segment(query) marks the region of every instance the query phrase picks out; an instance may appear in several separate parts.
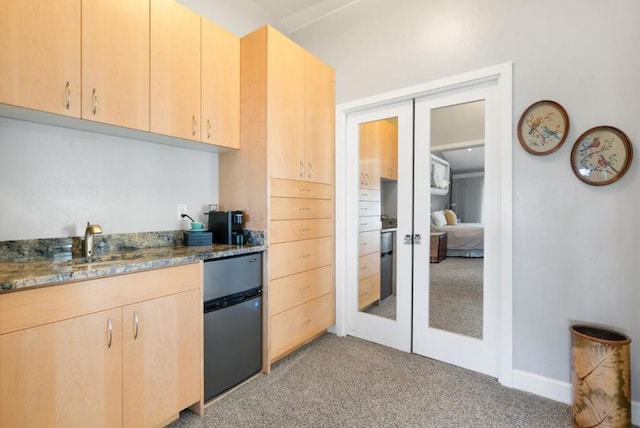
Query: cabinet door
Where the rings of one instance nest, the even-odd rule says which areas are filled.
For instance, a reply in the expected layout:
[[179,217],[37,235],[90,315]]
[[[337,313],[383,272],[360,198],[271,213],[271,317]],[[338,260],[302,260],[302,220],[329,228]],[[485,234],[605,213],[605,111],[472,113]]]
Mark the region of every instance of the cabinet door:
[[157,426],[165,424],[181,410],[199,401],[202,389],[201,361],[202,313],[200,290],[194,290],[123,307],[123,387],[124,409],[123,426],[128,427]]
[[398,144],[397,124],[392,123],[390,120],[381,121],[381,160],[382,164],[381,169],[381,176],[391,180],[397,180],[397,142]]
[[82,118],[145,131],[149,131],[149,0],[82,0]]
[[360,188],[378,190],[380,189],[380,170],[381,166],[380,159],[380,121],[366,123],[360,124],[359,153],[360,151],[360,173],[359,177],[360,181]]
[[240,143],[240,42],[238,37],[202,17],[202,72],[201,115],[202,119],[201,130],[201,141],[219,146],[240,149]]
[[80,68],[81,0],[0,0],[0,102],[7,104],[76,117],[80,117],[81,72]]
[[152,0],[150,6],[150,132],[199,141],[200,141],[200,101],[201,89],[200,80],[201,66],[200,62],[201,56],[201,24],[199,16],[174,0]]
[[107,427],[120,426],[122,419],[122,357],[121,308],[97,313],[15,332],[0,336],[0,427],[79,427],[100,426]]
[[305,179],[304,128],[305,124],[304,107],[305,102],[304,91],[304,65],[305,51],[283,35],[271,29],[268,34],[268,65],[269,69],[268,98],[269,167],[270,177],[297,180]]
[[305,179],[309,181],[330,184],[334,181],[334,144],[335,96],[335,81],[333,69],[309,53],[305,53],[305,104],[304,108],[305,116],[305,156],[306,162]]

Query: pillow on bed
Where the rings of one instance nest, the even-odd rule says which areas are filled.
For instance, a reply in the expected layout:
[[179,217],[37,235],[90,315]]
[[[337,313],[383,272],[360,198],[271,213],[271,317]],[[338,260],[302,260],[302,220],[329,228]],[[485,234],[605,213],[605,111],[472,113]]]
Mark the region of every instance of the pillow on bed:
[[454,211],[448,209],[444,211],[444,215],[446,219],[447,225],[456,225],[458,224],[458,220],[456,215]]
[[443,211],[436,211],[431,213],[431,224],[435,227],[441,227],[447,225],[447,221],[444,215]]

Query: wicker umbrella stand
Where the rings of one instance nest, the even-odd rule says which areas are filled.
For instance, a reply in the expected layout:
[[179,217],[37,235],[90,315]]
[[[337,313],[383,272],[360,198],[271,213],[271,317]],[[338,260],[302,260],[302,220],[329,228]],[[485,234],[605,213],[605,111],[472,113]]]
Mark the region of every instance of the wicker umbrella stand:
[[626,427],[631,427],[630,343],[631,339],[627,336],[618,332],[597,326],[581,325],[575,325],[570,327],[572,338],[572,365],[573,403],[572,410],[574,427],[597,427],[601,428]]

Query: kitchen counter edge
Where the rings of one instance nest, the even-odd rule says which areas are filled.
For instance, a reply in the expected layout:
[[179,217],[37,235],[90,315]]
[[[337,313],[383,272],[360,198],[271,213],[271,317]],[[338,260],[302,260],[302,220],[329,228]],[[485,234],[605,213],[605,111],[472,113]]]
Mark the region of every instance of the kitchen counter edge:
[[38,287],[62,284],[62,283],[123,274],[184,264],[261,252],[268,248],[264,245],[244,245],[240,246],[232,245],[215,244],[211,246],[181,247],[159,247],[135,250],[124,253],[111,253],[103,256],[115,259],[90,263],[74,264],[74,261],[56,262],[49,260],[41,260],[14,262],[0,262],[0,294]]

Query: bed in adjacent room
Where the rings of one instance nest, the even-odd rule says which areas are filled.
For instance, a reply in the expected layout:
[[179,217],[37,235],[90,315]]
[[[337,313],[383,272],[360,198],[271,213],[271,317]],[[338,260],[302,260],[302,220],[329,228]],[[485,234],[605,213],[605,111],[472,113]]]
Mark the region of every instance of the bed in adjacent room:
[[450,213],[445,217],[445,211],[438,211],[431,214],[431,232],[447,232],[447,246],[446,257],[484,257],[484,225],[480,223],[458,223],[454,213],[452,216]]

